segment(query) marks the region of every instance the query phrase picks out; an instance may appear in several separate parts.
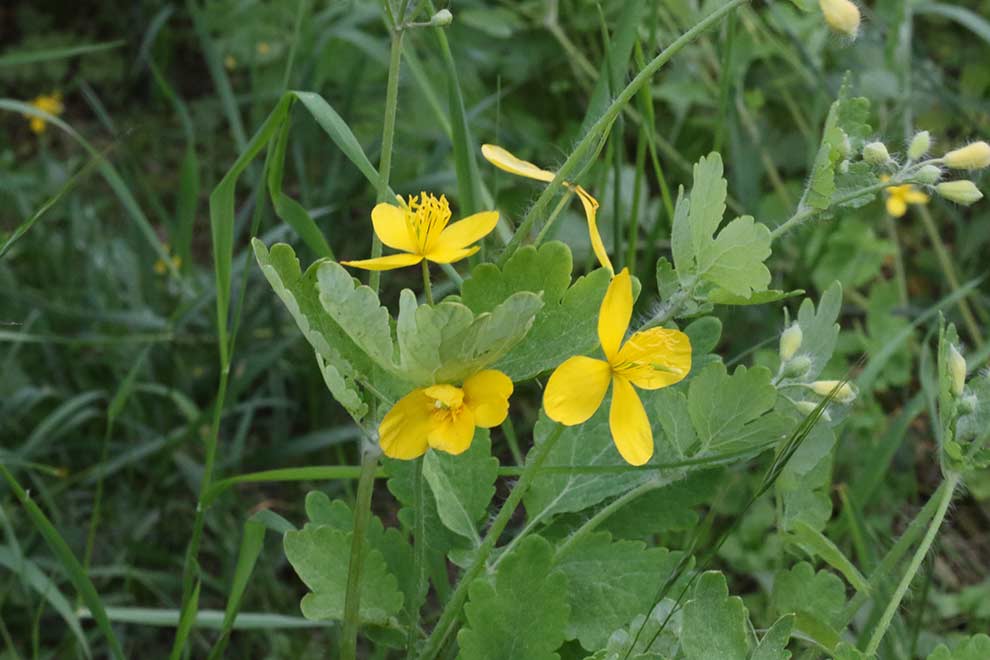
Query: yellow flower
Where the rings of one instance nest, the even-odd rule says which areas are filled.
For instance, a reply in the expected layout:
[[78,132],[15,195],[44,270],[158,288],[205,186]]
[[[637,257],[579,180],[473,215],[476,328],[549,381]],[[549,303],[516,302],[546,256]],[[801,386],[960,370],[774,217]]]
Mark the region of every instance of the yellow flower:
[[[924,205],[930,201],[930,197],[925,193],[919,190],[912,184],[905,184],[898,186],[892,186],[884,189],[887,196],[886,203],[886,209],[889,215],[895,218],[899,218],[905,215],[909,204]],[[883,176],[881,181],[888,181],[889,177]]]
[[[60,115],[64,109],[61,93],[56,92],[50,95],[40,95],[31,101],[29,104],[39,110],[55,116]],[[29,119],[30,129],[36,134],[41,134],[45,132],[47,123],[43,118],[25,114],[24,116]]]
[[[490,144],[484,144],[481,149],[484,157],[491,163],[504,171],[517,175],[549,183],[554,179],[556,173],[540,168],[532,163],[518,158],[502,147]],[[611,273],[615,273],[597,226],[597,211],[599,207],[598,201],[581,186],[568,182],[563,184],[576,193],[581,200],[587,220],[592,248],[601,266],[607,269]]]
[[416,264],[425,259],[437,263],[452,263],[474,254],[480,247],[471,245],[490,233],[498,223],[498,213],[494,211],[480,212],[449,225],[451,214],[445,195],[438,198],[425,192],[418,196],[410,196],[407,203],[397,206],[382,202],[372,210],[372,220],[375,232],[383,244],[403,253],[359,261],[341,261],[345,265],[370,270],[388,270]]
[[505,420],[508,410],[508,400],[513,391],[512,381],[502,372],[495,370],[484,370],[466,379],[461,387],[449,384],[438,384],[414,390],[399,400],[385,416],[379,427],[380,445],[385,455],[392,458],[410,460],[423,455],[429,447],[452,454],[460,454],[469,448],[476,427],[489,428],[499,425]]
[[576,355],[562,363],[551,376],[547,384],[543,401],[547,416],[560,423],[569,426],[586,422],[599,408],[611,383],[612,397],[609,420],[613,442],[624,459],[632,465],[644,465],[652,457],[654,446],[651,425],[641,401],[633,386],[648,390],[658,389],[680,382],[691,369],[691,346],[688,336],[677,330],[654,328],[634,333],[623,345],[622,340],[629,326],[633,305],[631,280],[627,269],[623,269],[612,281],[601,305],[598,321],[598,335],[606,361]]
[[[160,257],[155,263],[153,267],[154,272],[159,275],[164,275],[168,270],[168,264],[163,260]],[[172,265],[176,270],[180,269],[183,261],[179,255],[172,255],[170,258]],[[166,253],[171,253],[171,246],[167,243],[163,243],[163,248]]]
[[262,56],[268,56],[271,52],[271,47],[269,43],[265,42],[259,42],[256,47],[257,53]]

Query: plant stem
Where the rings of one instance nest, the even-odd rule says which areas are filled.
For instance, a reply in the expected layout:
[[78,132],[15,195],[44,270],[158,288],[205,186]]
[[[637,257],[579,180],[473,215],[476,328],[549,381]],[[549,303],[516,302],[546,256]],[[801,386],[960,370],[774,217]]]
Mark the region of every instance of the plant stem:
[[416,461],[413,475],[414,509],[413,559],[415,586],[415,601],[409,604],[409,625],[407,639],[407,656],[411,657],[416,639],[415,633],[418,628],[419,610],[426,595],[427,587],[425,569],[425,554],[426,550],[425,537],[424,492],[423,466],[425,459],[425,455]]
[[371,514],[371,503],[375,477],[378,467],[379,452],[374,448],[366,448],[362,457],[362,471],[359,479],[355,507],[353,532],[344,605],[344,617],[341,629],[340,651],[342,660],[356,660],[357,635],[359,626],[360,600],[360,584],[364,554],[364,541]]
[[434,298],[433,298],[428,261],[424,258],[421,263],[422,265],[422,274],[424,289],[426,300],[429,305],[434,305]]
[[648,83],[658,70],[683,48],[737,7],[746,4],[750,0],[731,0],[694,25],[648,63],[619,94],[602,115],[591,127],[565,161],[550,184],[545,189],[529,211],[503,253],[498,265],[503,266],[526,238],[537,219],[543,215],[545,209],[564,181],[569,181],[593,148],[608,131],[618,115],[642,86]]
[[477,551],[472,565],[465,571],[452,594],[447,601],[436,626],[426,641],[423,650],[418,657],[422,660],[435,658],[441,650],[446,639],[454,630],[470,585],[485,568],[488,557],[494,549],[499,537],[508,523],[539,470],[560,437],[565,427],[558,424],[546,439],[532,451],[533,456],[498,513]]
[[555,559],[559,559],[572,547],[579,541],[592,532],[602,523],[626,505],[645,494],[663,487],[665,484],[658,480],[650,480],[630,490],[610,503],[585,522],[557,548]]
[[[786,221],[771,231],[771,238],[775,239],[799,225],[803,222],[827,210],[809,207],[800,208]],[[843,196],[831,200],[830,208],[844,203],[879,191],[883,189],[900,183],[893,179],[865,187]]]
[[930,548],[940,528],[952,499],[955,489],[960,481],[960,474],[951,474],[943,484],[944,488],[940,493],[936,512],[922,541],[914,555],[892,598],[883,613],[866,649],[866,655],[871,656],[875,654],[901,602]]
[[[382,145],[379,169],[380,184],[377,195],[379,202],[390,201],[389,182],[394,138],[397,106],[399,76],[401,61],[402,46],[404,31],[399,27],[394,27],[392,31],[390,49],[390,58],[387,81],[385,110],[382,137]],[[382,243],[375,233],[372,238],[371,257],[376,259],[382,255]],[[369,287],[377,293],[380,285],[380,271],[371,271],[369,277]]]

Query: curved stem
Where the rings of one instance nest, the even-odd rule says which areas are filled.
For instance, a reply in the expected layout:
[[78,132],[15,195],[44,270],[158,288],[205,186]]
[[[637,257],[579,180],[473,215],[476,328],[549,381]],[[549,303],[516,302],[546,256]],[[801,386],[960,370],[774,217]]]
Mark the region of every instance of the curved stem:
[[532,460],[527,464],[524,471],[501,508],[476,553],[472,565],[465,571],[447,602],[436,626],[427,640],[419,656],[420,660],[436,658],[449,635],[453,633],[470,585],[484,569],[488,558],[502,533],[542,465],[559,439],[565,427],[558,424],[542,444],[534,448]]
[[866,655],[871,656],[875,654],[901,602],[930,548],[940,528],[952,499],[956,487],[961,477],[957,474],[952,474],[945,482],[945,488],[941,493],[936,512],[923,539],[896,589],[894,594],[883,613],[866,649]]
[[558,559],[579,541],[592,532],[606,520],[626,505],[644,495],[667,485],[657,480],[653,480],[644,483],[630,490],[610,503],[585,522],[557,548],[555,559]]

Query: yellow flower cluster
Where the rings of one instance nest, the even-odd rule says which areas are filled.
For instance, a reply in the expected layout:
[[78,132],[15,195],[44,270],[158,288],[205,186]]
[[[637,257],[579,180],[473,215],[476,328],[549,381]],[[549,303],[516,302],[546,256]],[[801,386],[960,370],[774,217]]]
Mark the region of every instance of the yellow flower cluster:
[[[55,92],[48,95],[40,95],[31,101],[30,105],[37,109],[50,115],[57,116],[63,112],[64,108],[61,93]],[[29,125],[32,132],[39,135],[45,132],[47,123],[44,118],[32,115],[25,114],[24,116],[29,120]]]

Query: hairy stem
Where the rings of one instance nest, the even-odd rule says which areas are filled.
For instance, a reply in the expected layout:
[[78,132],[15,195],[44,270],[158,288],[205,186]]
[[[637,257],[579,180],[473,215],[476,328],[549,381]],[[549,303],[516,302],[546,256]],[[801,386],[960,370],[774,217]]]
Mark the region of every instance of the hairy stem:
[[363,565],[365,536],[371,516],[371,503],[375,477],[378,467],[379,452],[374,448],[364,450],[355,506],[353,533],[344,604],[344,616],[341,630],[340,655],[343,660],[356,660],[357,635],[360,622],[359,618],[360,608],[360,582]]
[[432,291],[428,261],[424,258],[421,263],[422,265],[422,275],[425,297],[428,304],[432,306],[434,302]]

